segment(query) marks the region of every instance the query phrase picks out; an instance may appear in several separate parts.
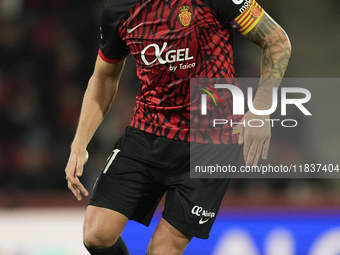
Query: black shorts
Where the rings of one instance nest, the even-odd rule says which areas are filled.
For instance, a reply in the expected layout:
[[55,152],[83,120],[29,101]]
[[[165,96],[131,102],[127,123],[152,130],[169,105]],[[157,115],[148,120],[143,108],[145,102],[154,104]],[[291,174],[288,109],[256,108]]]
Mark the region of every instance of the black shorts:
[[[111,209],[121,213],[127,217],[148,226],[162,196],[166,193],[165,205],[162,217],[182,233],[200,238],[207,239],[225,193],[229,180],[224,178],[216,179],[202,179],[190,178],[189,168],[190,162],[190,143],[172,140],[147,133],[132,127],[128,127],[123,135],[116,144],[113,152],[108,159],[102,173],[94,185],[89,204],[95,206]],[[227,160],[232,164],[236,164],[240,150],[240,145],[228,145]]]

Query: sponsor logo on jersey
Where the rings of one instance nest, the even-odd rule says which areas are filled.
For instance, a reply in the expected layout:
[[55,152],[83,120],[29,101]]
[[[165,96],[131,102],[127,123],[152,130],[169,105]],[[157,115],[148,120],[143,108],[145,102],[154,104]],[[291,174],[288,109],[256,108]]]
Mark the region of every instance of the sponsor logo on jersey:
[[136,26],[132,28],[131,29],[127,28],[127,33],[131,33],[135,30],[142,25],[144,24],[142,23],[141,23]]
[[[191,60],[195,57],[189,55],[189,48],[188,48],[173,50],[166,51],[167,46],[167,42],[164,42],[162,48],[161,48],[156,44],[151,44],[145,47],[141,53],[141,57],[143,62],[148,66],[154,64],[158,60],[160,64],[164,64]],[[150,52],[153,48],[155,58],[151,60],[146,58],[146,53],[150,48]]]
[[244,5],[238,10],[242,13],[246,10],[250,3],[250,0],[245,0]]
[[178,15],[179,19],[179,22],[184,26],[188,26],[190,25],[192,20],[192,16],[191,12],[189,12],[190,7],[186,5],[183,6],[179,8],[180,14]]
[[201,225],[204,224],[210,220],[210,219],[215,217],[215,212],[210,212],[197,205],[196,205],[192,208],[191,213],[194,215],[198,217],[201,217],[199,221],[200,226]]

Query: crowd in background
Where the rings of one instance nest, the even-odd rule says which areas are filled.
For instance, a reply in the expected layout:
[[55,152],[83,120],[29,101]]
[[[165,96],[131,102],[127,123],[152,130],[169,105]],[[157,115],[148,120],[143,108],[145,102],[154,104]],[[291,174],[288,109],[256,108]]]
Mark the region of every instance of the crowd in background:
[[[68,158],[70,145],[77,125],[83,95],[89,78],[92,73],[100,39],[99,30],[100,15],[103,1],[83,0],[0,0],[0,194],[10,194],[14,192],[40,192],[63,191],[67,190],[64,171]],[[139,88],[139,82],[134,74],[135,68],[133,58],[129,56],[116,99],[108,115],[89,146],[90,158],[83,179],[87,188],[91,186],[95,177],[100,171],[117,138],[124,132],[125,127],[129,124],[134,105],[134,98]],[[231,184],[231,191],[244,192],[273,192],[292,194],[297,190],[322,190],[330,193],[333,187],[328,180],[284,180],[280,179],[270,180],[234,180]],[[272,150],[277,151],[271,155],[283,155],[287,162],[294,161],[297,154],[306,160],[315,159],[316,155],[300,152],[306,149],[297,145],[305,127],[303,123],[292,135],[284,135],[285,130],[279,128],[273,131]],[[255,53],[250,59],[246,49],[249,45],[240,37],[236,37],[235,59],[239,75],[249,77],[258,76],[260,52]],[[273,16],[280,13],[273,1],[264,0],[260,1]],[[268,161],[274,164],[283,160],[273,157]],[[293,69],[290,74],[294,75]]]
[[13,189],[44,190],[61,189],[65,184],[62,170],[67,159],[68,149],[77,124],[82,98],[87,82],[92,70],[96,54],[95,50],[98,44],[98,14],[101,7],[100,1],[66,1],[13,0],[1,2],[2,14],[0,18],[0,124],[0,190]]

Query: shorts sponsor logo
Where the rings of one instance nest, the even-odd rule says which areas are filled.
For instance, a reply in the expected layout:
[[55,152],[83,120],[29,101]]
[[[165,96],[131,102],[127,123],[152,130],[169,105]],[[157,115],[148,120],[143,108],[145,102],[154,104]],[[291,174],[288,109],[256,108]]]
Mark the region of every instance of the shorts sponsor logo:
[[197,216],[201,216],[201,212],[203,211],[203,208],[198,206],[199,205],[195,205],[192,209],[191,213]]
[[215,217],[215,212],[209,212],[208,210],[202,209],[204,208],[197,205],[196,205],[192,208],[191,212],[192,214],[198,216],[196,217],[201,217],[199,221],[200,226],[201,225],[204,224],[210,220],[210,219]]
[[240,5],[244,0],[232,0],[236,5]]

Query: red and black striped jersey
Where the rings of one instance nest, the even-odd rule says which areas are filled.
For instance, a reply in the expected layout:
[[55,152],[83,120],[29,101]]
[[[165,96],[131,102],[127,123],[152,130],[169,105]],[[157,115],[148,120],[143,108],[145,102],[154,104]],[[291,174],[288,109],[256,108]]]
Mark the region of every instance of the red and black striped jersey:
[[[122,60],[130,53],[135,57],[137,75],[141,81],[140,92],[137,96],[131,126],[156,135],[183,141],[190,141],[190,78],[235,78],[232,41],[233,29],[236,28],[245,34],[252,29],[263,13],[262,8],[253,0],[107,0],[104,7],[101,24],[101,31],[102,37],[99,54],[104,61],[111,63],[116,63]],[[215,143],[237,143],[237,137],[227,125],[222,133],[229,137]],[[239,121],[241,116],[232,116],[232,102],[231,93],[225,97],[228,105],[224,110],[226,115],[235,121]],[[201,139],[195,142],[206,142]]]

